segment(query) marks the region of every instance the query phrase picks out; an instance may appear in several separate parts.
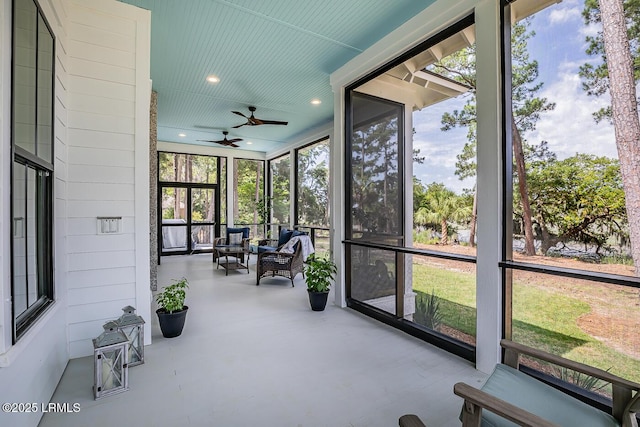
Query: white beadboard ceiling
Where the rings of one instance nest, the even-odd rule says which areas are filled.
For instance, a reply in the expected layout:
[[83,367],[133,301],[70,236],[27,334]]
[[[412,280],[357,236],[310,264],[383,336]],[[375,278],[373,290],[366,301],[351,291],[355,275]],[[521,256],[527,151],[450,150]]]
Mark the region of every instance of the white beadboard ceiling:
[[[243,138],[238,144],[242,150],[271,151],[289,142],[294,142],[306,131],[329,123],[333,117],[333,95],[329,82],[329,74],[431,4],[433,0],[201,0],[120,0],[151,11],[151,75],[154,90],[158,92],[158,137],[160,141],[221,146],[198,142],[198,139],[223,139],[222,130],[229,130],[228,138]],[[289,121],[288,126],[266,125],[232,129],[246,120],[230,111],[237,110],[249,116],[248,106],[256,106],[255,117],[268,120]],[[212,74],[221,79],[217,84],[208,83],[205,78]],[[323,101],[319,106],[310,104],[313,98]]]

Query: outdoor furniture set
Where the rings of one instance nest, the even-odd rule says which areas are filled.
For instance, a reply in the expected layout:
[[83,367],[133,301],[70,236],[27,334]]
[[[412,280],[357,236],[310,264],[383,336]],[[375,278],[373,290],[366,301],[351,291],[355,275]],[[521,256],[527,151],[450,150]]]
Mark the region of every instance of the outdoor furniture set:
[[277,239],[264,239],[259,241],[257,247],[250,247],[249,230],[248,226],[241,228],[227,228],[226,237],[216,238],[214,242],[213,253],[213,261],[217,263],[217,268],[223,267],[227,276],[229,270],[244,269],[249,273],[249,260],[252,249],[258,252],[258,260],[256,264],[257,276],[256,286],[260,284],[261,278],[279,276],[289,278],[294,287],[294,278],[300,273],[304,274],[303,262],[314,250],[309,235],[304,232],[282,228]]
[[270,277],[279,276],[289,278],[293,287],[294,285],[294,279],[298,273],[302,273],[304,278],[304,270],[303,263],[310,254],[314,252],[313,246],[309,237],[306,233],[296,230],[290,230],[284,227],[280,231],[278,240],[260,240],[258,248],[258,260],[256,265],[257,273],[257,278],[256,285],[260,285],[260,280],[264,277]]
[[228,275],[229,270],[244,269],[249,273],[249,269],[248,265],[250,256],[250,241],[249,236],[250,230],[248,226],[241,228],[227,228],[225,237],[214,238],[213,255],[213,261],[217,261],[217,269],[221,266],[225,269],[225,275]]

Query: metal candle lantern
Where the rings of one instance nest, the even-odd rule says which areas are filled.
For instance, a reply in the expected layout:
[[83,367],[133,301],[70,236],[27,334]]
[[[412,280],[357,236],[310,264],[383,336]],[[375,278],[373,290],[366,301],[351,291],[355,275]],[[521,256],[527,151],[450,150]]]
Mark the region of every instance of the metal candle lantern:
[[118,324],[114,321],[109,321],[103,326],[104,332],[98,337],[93,339],[94,353],[94,398],[97,399],[128,390],[128,353],[129,341],[127,337],[123,332],[118,330]]
[[123,332],[127,337],[129,341],[128,357],[129,367],[138,365],[144,363],[144,326],[145,322],[142,317],[135,314],[136,309],[131,306],[127,306],[122,309],[124,314],[117,320],[118,330]]

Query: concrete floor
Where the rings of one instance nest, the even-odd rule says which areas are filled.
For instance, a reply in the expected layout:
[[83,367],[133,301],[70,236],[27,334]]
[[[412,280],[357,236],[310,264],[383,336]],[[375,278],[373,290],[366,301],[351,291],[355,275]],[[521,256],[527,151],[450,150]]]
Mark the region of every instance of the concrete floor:
[[330,302],[324,312],[310,311],[304,280],[299,275],[294,288],[285,278],[263,279],[259,287],[255,286],[255,271],[231,271],[227,277],[211,263],[211,254],[164,257],[159,270],[159,287],[169,284],[173,278],[186,277],[191,284],[187,294],[188,314],[184,332],[180,337],[169,339],[162,338],[156,317],[151,319],[153,344],[145,348],[145,363],[129,370],[129,391],[94,401],[92,393],[93,376],[92,357],[70,360],[51,402],[80,403],[79,413],[46,413],[41,422],[42,427],[106,426],[121,425],[144,426],[293,426],[397,426],[401,414],[416,413],[431,427],[459,426],[458,417],[462,401],[452,392],[454,383],[461,381],[478,386],[485,377],[468,362],[351,310],[337,307]]

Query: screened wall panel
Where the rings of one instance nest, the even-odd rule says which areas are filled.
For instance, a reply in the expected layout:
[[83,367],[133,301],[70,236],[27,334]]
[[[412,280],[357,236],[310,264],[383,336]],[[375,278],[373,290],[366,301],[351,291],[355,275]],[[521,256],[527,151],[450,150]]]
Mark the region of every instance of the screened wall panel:
[[227,198],[221,195],[221,188],[225,183],[226,161],[218,157],[189,154],[160,152],[158,156],[159,168],[159,183],[158,187],[161,218],[159,237],[159,247],[162,255],[177,254],[184,254],[201,251],[212,251],[214,239],[220,232],[222,202]]
[[348,177],[349,183],[350,229],[348,233],[352,239],[360,239],[393,245],[403,245],[403,212],[402,197],[403,193],[402,156],[402,140],[403,106],[393,102],[354,92],[351,98],[351,117],[352,121],[349,154],[350,173]]
[[329,219],[329,138],[302,148],[296,151],[297,167],[297,178],[296,223],[302,225],[328,227]]
[[290,191],[290,182],[291,156],[288,154],[269,161],[270,173],[271,180],[270,185],[271,209],[271,222],[279,224],[289,224],[290,220],[290,206],[291,202]]

